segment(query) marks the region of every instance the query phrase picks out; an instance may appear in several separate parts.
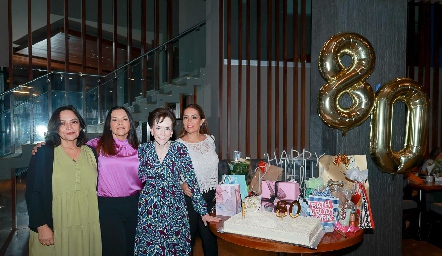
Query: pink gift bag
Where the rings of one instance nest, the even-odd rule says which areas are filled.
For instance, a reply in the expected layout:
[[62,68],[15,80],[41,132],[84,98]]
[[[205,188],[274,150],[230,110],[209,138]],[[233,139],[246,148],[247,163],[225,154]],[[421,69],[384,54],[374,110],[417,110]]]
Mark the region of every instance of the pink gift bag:
[[233,216],[241,211],[241,203],[240,184],[219,184],[216,188],[216,215],[229,216]]

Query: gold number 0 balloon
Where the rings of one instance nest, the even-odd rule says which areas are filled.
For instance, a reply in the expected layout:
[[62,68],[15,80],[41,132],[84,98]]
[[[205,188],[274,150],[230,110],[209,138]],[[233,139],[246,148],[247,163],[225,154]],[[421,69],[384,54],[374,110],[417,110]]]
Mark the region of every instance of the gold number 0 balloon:
[[[376,101],[371,116],[370,147],[370,155],[375,164],[381,171],[389,173],[402,173],[415,166],[424,154],[426,150],[428,125],[428,110],[429,100],[426,94],[422,90],[418,83],[408,78],[399,78],[386,83],[376,94]],[[405,103],[407,107],[407,112],[405,144],[403,148],[397,152],[393,152],[391,148],[391,141],[393,129],[392,125],[393,113],[393,106],[397,101],[401,101]]]
[[[333,36],[325,43],[319,55],[319,71],[327,83],[320,88],[318,100],[318,113],[322,120],[329,126],[343,131],[343,137],[347,131],[359,125],[368,118],[372,109],[375,96],[372,87],[364,80],[369,77],[373,70],[375,65],[375,56],[374,51],[369,41],[360,35],[355,33],[341,33]],[[346,108],[341,107],[339,100],[346,94],[352,99],[352,103],[350,107]],[[350,56],[352,60],[351,66],[347,67],[343,64],[341,60],[344,55]]]

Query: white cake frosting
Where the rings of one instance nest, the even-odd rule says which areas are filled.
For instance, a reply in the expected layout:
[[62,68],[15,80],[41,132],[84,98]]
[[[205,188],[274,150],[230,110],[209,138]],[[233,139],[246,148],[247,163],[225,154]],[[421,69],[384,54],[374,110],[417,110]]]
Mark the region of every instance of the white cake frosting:
[[277,217],[275,213],[263,211],[259,211],[257,212],[247,212],[244,219],[241,213],[236,214],[224,222],[223,232],[231,233],[261,238],[294,244],[312,248],[316,248],[324,234],[320,220],[316,218],[299,216],[296,219],[289,216],[282,218]]

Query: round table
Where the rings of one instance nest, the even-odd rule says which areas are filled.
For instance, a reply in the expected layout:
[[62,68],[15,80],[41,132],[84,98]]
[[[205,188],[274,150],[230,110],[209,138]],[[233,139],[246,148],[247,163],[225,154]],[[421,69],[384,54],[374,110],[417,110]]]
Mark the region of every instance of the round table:
[[222,233],[218,232],[219,228],[223,227],[224,221],[230,217],[222,216],[216,216],[222,219],[219,223],[211,222],[209,225],[212,232],[218,237],[224,240],[238,245],[260,250],[282,253],[317,253],[333,251],[343,249],[354,245],[362,241],[364,234],[363,230],[360,230],[354,233],[346,233],[347,239],[335,231],[331,233],[326,233],[316,249],[311,249],[286,243],[279,242],[265,239],[228,233]]

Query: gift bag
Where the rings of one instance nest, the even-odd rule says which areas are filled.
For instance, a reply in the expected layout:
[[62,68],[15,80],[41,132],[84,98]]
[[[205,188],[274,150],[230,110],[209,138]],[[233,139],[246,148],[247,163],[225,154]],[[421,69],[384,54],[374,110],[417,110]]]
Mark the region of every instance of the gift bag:
[[300,192],[299,188],[299,184],[295,182],[291,182],[273,181],[266,180],[262,182],[262,187],[261,210],[266,211],[275,212],[275,207],[278,201],[283,200],[287,201],[289,203],[293,202],[293,201],[298,199]]
[[223,175],[222,178],[222,184],[239,184],[240,186],[240,191],[242,201],[247,195],[248,197],[248,189],[246,183],[246,179],[245,175]]
[[365,155],[343,155],[339,154],[335,156],[327,155],[322,156],[319,160],[319,173],[325,184],[328,180],[343,181],[343,188],[353,193],[351,200],[355,205],[357,209],[359,217],[359,228],[375,228],[369,197],[369,187],[367,163]]
[[275,181],[280,180],[283,172],[283,168],[282,168],[265,163],[265,166],[260,167],[260,166],[257,167],[250,183],[250,191],[254,192],[257,195],[261,195],[262,191],[261,185],[263,180]]
[[240,184],[218,184],[216,188],[216,215],[228,216],[232,216],[240,212],[241,212],[241,205]]
[[311,194],[308,198],[309,206],[309,215],[312,217],[319,218],[323,227],[325,232],[333,232],[334,228],[334,224],[338,221],[339,213],[339,199],[332,196],[328,187],[322,191],[317,190],[313,190]]
[[371,206],[366,192],[365,187],[362,183],[357,183],[357,185],[360,191],[361,195],[361,199],[359,219],[358,222],[359,228],[363,229],[367,229],[369,228],[374,229],[375,227],[371,209]]

